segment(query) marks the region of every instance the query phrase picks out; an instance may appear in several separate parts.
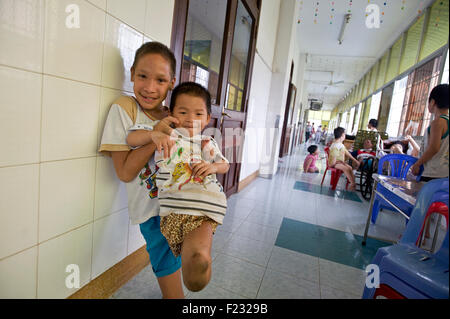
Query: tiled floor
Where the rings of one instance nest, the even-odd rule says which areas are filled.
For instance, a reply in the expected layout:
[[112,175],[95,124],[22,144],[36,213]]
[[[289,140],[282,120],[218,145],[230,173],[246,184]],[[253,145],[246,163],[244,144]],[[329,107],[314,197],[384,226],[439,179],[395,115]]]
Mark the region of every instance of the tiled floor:
[[[282,225],[288,221],[317,228],[334,234],[339,233],[341,237],[358,238],[363,235],[368,212],[369,203],[356,193],[360,200],[356,202],[354,197],[342,196],[345,186],[345,179],[341,177],[335,197],[315,191],[320,184],[323,174],[324,160],[318,165],[322,173],[318,174],[306,174],[302,172],[302,166],[306,153],[305,145],[301,145],[296,149],[295,154],[282,160],[278,173],[271,179],[258,178],[238,194],[232,195],[228,201],[228,210],[223,225],[219,226],[214,237],[212,253],[213,260],[212,277],[209,285],[201,292],[193,293],[185,289],[186,298],[192,299],[205,298],[221,299],[236,298],[281,298],[285,299],[328,298],[360,298],[364,287],[365,273],[360,264],[351,266],[333,261],[327,255],[292,249],[287,249],[285,245],[277,245],[277,239],[283,235],[280,231]],[[160,289],[149,265],[140,273],[116,292],[111,298],[161,298]],[[371,225],[369,232],[371,236],[397,240],[405,227],[404,219],[398,214],[383,211],[379,216],[376,225]],[[315,239],[300,235],[291,237],[293,241],[299,240],[307,242]],[[309,189],[304,187],[294,187],[297,183],[314,185]],[[330,179],[329,173],[324,182],[324,187],[328,187]],[[335,250],[339,251],[338,242]]]

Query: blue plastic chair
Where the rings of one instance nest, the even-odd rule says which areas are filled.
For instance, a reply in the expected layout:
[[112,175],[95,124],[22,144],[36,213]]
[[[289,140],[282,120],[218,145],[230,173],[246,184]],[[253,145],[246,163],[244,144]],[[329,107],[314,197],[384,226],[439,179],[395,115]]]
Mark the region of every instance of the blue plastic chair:
[[[405,233],[401,240],[397,245],[379,248],[371,263],[378,265],[380,272],[380,286],[388,287],[405,298],[414,299],[449,299],[449,232],[447,227],[446,235],[441,247],[438,252],[434,254],[417,247],[416,242],[427,212],[432,203],[442,199],[448,207],[449,182],[449,178],[430,181],[420,191]],[[366,286],[363,293],[363,299],[372,299],[377,293],[377,288],[368,288]]]
[[[383,167],[386,162],[388,162],[390,167],[388,176],[395,177],[401,179],[406,179],[409,169],[416,163],[418,159],[412,156],[401,154],[389,154],[384,156],[379,160],[378,169],[378,174],[383,176]],[[377,190],[379,192],[390,201],[397,204],[398,207],[408,216],[410,216],[413,208],[410,204],[406,203],[394,194],[378,183]],[[376,222],[380,209],[394,210],[390,204],[376,194],[374,200],[372,215],[371,219],[372,223],[376,223]],[[423,167],[422,165],[419,174],[415,179],[419,181],[423,172]]]

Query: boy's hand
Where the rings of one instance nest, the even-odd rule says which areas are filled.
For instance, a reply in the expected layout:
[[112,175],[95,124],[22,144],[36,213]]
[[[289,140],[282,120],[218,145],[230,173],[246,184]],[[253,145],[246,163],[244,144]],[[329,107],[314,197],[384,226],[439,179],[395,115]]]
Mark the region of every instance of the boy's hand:
[[160,153],[163,149],[165,159],[169,157],[170,155],[170,151],[173,146],[176,142],[168,135],[159,131],[154,130],[152,133],[152,138],[153,142],[156,146],[156,148]]
[[202,179],[209,175],[217,173],[217,169],[215,165],[213,163],[209,163],[202,160],[203,161],[201,161],[197,163],[191,164],[192,170],[192,176],[194,177],[198,177]]
[[168,116],[163,119],[154,127],[154,131],[158,131],[166,134],[167,135],[171,135],[173,129],[172,126],[174,123],[175,125],[179,124],[179,120],[174,117],[170,116]]

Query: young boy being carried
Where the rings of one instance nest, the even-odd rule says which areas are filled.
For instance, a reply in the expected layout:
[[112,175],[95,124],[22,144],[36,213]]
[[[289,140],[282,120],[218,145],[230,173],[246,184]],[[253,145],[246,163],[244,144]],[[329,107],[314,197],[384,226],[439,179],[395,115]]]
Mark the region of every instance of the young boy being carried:
[[[168,158],[164,156],[163,150],[159,148],[155,154],[155,161],[158,168],[156,179],[160,208],[161,224],[161,232],[167,240],[175,257],[181,255],[183,280],[187,288],[192,291],[198,291],[204,288],[209,282],[211,275],[211,254],[212,236],[217,226],[222,224],[227,209],[226,198],[223,188],[216,178],[216,174],[225,174],[229,168],[228,160],[223,156],[216,142],[211,137],[207,137],[200,134],[210,121],[211,107],[211,98],[209,92],[200,85],[193,82],[186,82],[177,86],[172,93],[170,107],[170,115],[178,120],[180,124],[171,132],[175,144],[172,148]],[[140,127],[131,129],[126,142],[133,147],[138,147],[150,142],[149,132]]]

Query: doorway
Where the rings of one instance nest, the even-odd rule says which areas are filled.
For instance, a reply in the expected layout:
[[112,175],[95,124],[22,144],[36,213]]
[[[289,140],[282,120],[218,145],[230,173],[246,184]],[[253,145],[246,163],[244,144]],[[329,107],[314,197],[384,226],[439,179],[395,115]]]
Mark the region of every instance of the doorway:
[[210,91],[212,99],[212,109],[211,120],[207,127],[217,132],[212,136],[222,145],[222,152],[230,163],[230,169],[226,175],[217,175],[227,196],[237,192],[240,173],[249,95],[252,69],[256,47],[256,36],[261,4],[261,0],[175,0],[174,21],[171,46],[177,61],[177,84],[182,82],[193,81],[202,85]]

